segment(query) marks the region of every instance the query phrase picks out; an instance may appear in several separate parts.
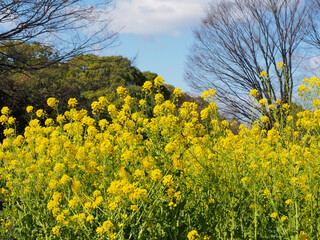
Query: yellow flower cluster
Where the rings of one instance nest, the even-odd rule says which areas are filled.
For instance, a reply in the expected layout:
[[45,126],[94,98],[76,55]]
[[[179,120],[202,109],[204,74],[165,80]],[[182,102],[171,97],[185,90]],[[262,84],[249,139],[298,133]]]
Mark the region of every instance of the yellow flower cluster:
[[175,88],[173,92],[173,95],[177,98],[181,97],[182,95],[182,90],[179,88]]
[[201,96],[204,100],[209,101],[213,101],[214,99],[215,94],[216,96],[216,91],[213,89],[209,89],[209,91],[206,91],[202,92]]
[[106,97],[102,96],[103,97],[100,97],[98,101],[96,101],[92,102],[91,106],[92,110],[92,113],[95,115],[102,113],[109,104],[109,103]]
[[122,98],[125,98],[127,94],[127,89],[121,86],[120,85],[117,89],[117,91],[118,95]]
[[28,106],[26,109],[27,113],[31,113],[33,110],[33,106]]
[[262,79],[267,77],[268,75],[269,74],[265,71],[262,71],[259,76],[261,79],[262,77]]
[[259,95],[259,93],[257,89],[252,89],[250,92],[250,96],[254,96],[252,97],[257,98]]
[[196,230],[193,230],[189,232],[187,236],[188,240],[195,240],[200,239],[200,236]]
[[151,93],[152,91],[152,87],[153,85],[151,81],[146,81],[143,85],[143,92],[144,90],[147,94],[148,92]]
[[159,87],[163,85],[164,79],[162,77],[158,76],[154,79],[154,85],[157,87]]
[[68,105],[69,107],[73,107],[77,106],[78,102],[77,99],[73,98],[70,98],[68,101]]
[[10,110],[9,108],[5,106],[5,108],[4,106],[1,110],[1,114],[5,115],[9,114]]
[[57,106],[57,105],[59,101],[54,98],[48,98],[47,101],[47,105],[52,108],[58,107]]
[[[223,236],[243,239],[256,235],[259,239],[274,233],[275,238],[290,239],[299,237],[298,229],[302,229],[316,239],[320,237],[316,227],[320,220],[319,200],[320,112],[317,102],[309,109],[294,115],[283,116],[286,120],[284,125],[277,121],[270,130],[263,129],[262,125],[272,121],[265,115],[250,128],[241,124],[238,135],[232,132],[228,121],[218,119],[218,108],[213,99],[216,91],[210,90],[201,95],[208,101],[208,106],[200,112],[196,103],[185,102],[178,108],[174,102],[164,99],[162,95],[155,95],[156,105],[153,110],[154,116],[150,118],[146,108],[132,109],[133,98],[121,87],[117,92],[124,96],[123,105],[117,108],[102,97],[92,105],[93,118],[86,110],[76,110],[77,100],[69,99],[70,110],[55,117],[38,110],[22,135],[16,136],[13,126],[15,122],[10,115],[10,108],[2,108],[0,120],[3,125],[5,138],[0,147],[0,198],[5,200],[3,221],[0,225],[0,237],[23,238],[27,233],[31,240],[45,236],[49,239],[124,239],[128,238],[155,239],[171,239],[174,235],[186,239],[219,239]],[[274,103],[272,108],[266,108],[267,100],[262,99],[260,105],[266,109],[275,109],[281,106],[284,112],[290,108],[289,104]],[[317,79],[307,81],[312,95],[317,96]],[[144,84],[143,91],[150,93],[153,87],[151,82]],[[94,114],[110,113],[110,119],[100,119]],[[147,103],[147,97],[138,103],[144,107]],[[51,107],[58,103],[52,99],[47,103]],[[38,231],[30,231],[31,222]],[[28,106],[27,111],[32,114],[33,108]],[[306,91],[304,95],[306,100],[310,93]],[[158,79],[158,86],[163,82]],[[314,88],[309,85],[314,82]]]

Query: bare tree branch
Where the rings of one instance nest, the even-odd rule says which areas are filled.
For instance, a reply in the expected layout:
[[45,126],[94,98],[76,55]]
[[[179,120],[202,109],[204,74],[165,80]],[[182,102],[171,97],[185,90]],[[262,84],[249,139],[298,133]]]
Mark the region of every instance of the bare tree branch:
[[[20,67],[35,69],[48,66],[43,62],[32,65],[25,59],[19,59],[18,55],[12,56],[7,52],[8,48],[15,48],[20,44],[27,42],[38,42],[44,45],[51,47],[54,52],[51,57],[49,62],[53,63],[69,59],[81,53],[85,53],[104,48],[113,44],[117,36],[117,32],[110,30],[110,24],[111,20],[107,17],[112,8],[112,0],[98,1],[90,1],[95,4],[82,0],[2,0],[0,3],[0,53],[0,57],[14,58],[15,61],[23,63]],[[6,70],[12,68],[18,68],[8,63],[1,63],[0,70]]]

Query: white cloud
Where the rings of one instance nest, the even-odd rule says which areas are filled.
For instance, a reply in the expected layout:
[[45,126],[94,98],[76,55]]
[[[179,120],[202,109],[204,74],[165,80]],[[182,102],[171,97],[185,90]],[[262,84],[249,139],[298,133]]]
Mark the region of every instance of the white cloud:
[[118,0],[112,16],[114,26],[122,28],[122,33],[131,33],[145,35],[161,34],[163,33],[173,35],[178,35],[181,29],[196,26],[199,24],[200,20],[204,15],[204,10],[209,0],[133,0]]

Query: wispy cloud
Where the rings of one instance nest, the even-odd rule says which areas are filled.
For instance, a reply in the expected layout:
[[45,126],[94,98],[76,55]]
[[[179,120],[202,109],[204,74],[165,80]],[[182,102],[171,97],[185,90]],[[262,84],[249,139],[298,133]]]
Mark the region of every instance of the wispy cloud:
[[112,14],[113,24],[117,27],[122,29],[122,33],[130,33],[142,35],[164,34],[179,35],[181,29],[193,27],[198,25],[200,20],[204,15],[204,10],[209,0],[140,0],[118,0],[115,8]]

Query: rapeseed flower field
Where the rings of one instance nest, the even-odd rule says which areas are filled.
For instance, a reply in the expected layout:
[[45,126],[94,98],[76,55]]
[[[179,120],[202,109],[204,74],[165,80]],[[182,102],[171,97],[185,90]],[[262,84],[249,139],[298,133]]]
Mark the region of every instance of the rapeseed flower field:
[[[253,122],[250,126],[240,125],[239,135],[231,132],[229,122],[218,120],[218,106],[214,101],[215,90],[205,91],[201,96],[208,101],[208,107],[198,113],[196,103],[185,102],[178,108],[176,102],[183,92],[175,88],[172,101],[167,100],[156,90],[164,83],[162,78],[144,84],[143,94],[156,93],[152,119],[145,114],[146,100],[138,100],[130,96],[124,87],[119,87],[117,92],[123,103],[121,109],[109,103],[104,96],[92,103],[92,115],[79,107],[76,99],[69,99],[69,111],[59,113],[59,100],[50,97],[46,103],[57,113],[54,117],[47,114],[45,110],[28,106],[26,110],[30,116],[30,122],[23,135],[16,135],[14,118],[10,116],[10,108],[2,107],[0,119],[6,137],[0,146],[0,198],[2,204],[0,214],[1,221],[0,234],[2,239],[207,239],[320,239],[320,188],[320,103],[319,98],[320,80],[315,77],[304,80],[298,91],[305,103],[305,110],[291,116],[289,104],[278,101],[269,106],[265,100],[257,101],[257,106],[276,113],[276,123],[271,127],[267,127],[270,122],[267,116],[261,116],[260,121]],[[251,98],[257,97],[257,91],[251,91]],[[106,113],[110,118],[101,118]]]

